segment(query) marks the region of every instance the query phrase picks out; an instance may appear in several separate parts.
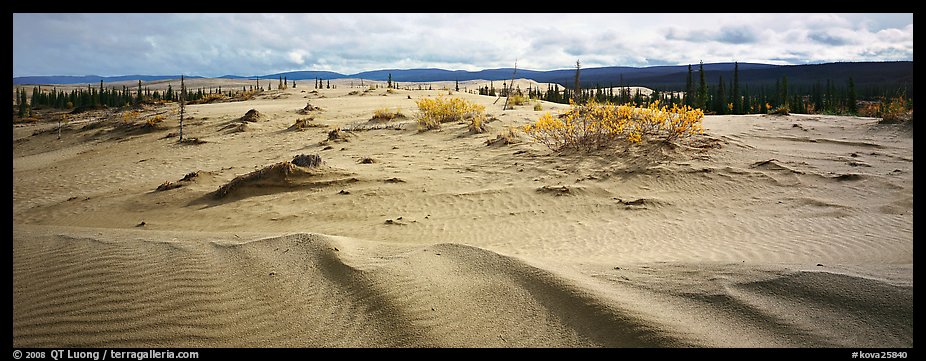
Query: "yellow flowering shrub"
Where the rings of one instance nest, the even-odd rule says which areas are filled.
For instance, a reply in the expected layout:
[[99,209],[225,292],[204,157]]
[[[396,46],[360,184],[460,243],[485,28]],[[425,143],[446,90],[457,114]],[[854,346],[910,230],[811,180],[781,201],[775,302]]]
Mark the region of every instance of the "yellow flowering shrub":
[[878,116],[882,118],[882,122],[889,123],[895,123],[907,120],[912,120],[912,116],[908,116],[907,106],[905,97],[901,96],[897,96],[890,99],[886,99],[882,98],[878,111]]
[[166,119],[165,116],[161,115],[154,115],[156,116],[147,119],[145,125],[148,127],[155,127]]
[[457,121],[464,121],[469,122],[470,129],[477,132],[485,131],[485,124],[486,118],[484,105],[469,102],[463,99],[455,97],[447,98],[440,96],[436,98],[423,98],[416,101],[419,111],[418,124],[421,129],[439,129],[442,123]]
[[627,105],[601,104],[592,100],[583,106],[570,102],[571,107],[555,117],[548,112],[541,116],[535,123],[526,125],[522,128],[530,137],[556,151],[569,148],[579,150],[590,150],[600,148],[619,141],[638,143],[648,139],[659,139],[670,141],[704,132],[701,123],[705,114],[699,109],[675,105],[671,107],[654,102],[644,108]]
[[122,120],[124,124],[128,124],[133,123],[137,120],[140,114],[138,111],[127,111],[122,114]]

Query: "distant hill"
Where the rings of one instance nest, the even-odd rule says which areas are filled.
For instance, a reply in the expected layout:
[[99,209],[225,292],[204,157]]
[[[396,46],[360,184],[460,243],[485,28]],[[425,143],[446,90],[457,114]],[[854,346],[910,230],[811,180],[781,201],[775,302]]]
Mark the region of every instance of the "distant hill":
[[[833,63],[744,68],[741,63],[739,74],[740,83],[755,87],[772,86],[786,75],[790,87],[806,88],[816,84],[825,85],[829,79],[838,86],[845,86],[850,76],[858,88],[903,86],[912,87],[913,81],[913,62],[846,62],[844,63]],[[630,77],[629,81],[633,83],[666,90],[684,90],[687,73],[687,65],[684,71],[640,77]],[[733,67],[709,67],[705,64],[705,79],[710,84],[716,84],[721,76],[726,84],[733,79]],[[694,82],[698,81],[697,65],[694,65]],[[625,75],[625,82],[629,80]],[[582,84],[588,85],[589,81]]]
[[296,71],[292,72],[287,72],[264,75],[256,76],[244,76],[226,75],[219,78],[234,79],[254,79],[258,77],[263,80],[270,79],[278,79],[281,77],[285,77],[289,80],[303,80],[320,78],[323,79],[337,79],[347,77],[344,75],[339,73],[328,71]]
[[[99,83],[101,79],[105,82],[134,81],[141,80],[144,82],[171,79],[179,79],[181,75],[135,75],[113,76],[107,77],[95,75],[87,75],[83,76],[35,76],[13,77],[13,85],[24,84],[90,84]],[[204,78],[200,76],[189,76],[186,78]]]
[[[828,79],[842,87],[851,76],[858,89],[908,86],[912,92],[913,74],[913,61],[900,61],[896,62],[851,62],[799,65],[778,65],[755,63],[739,63],[740,84],[753,87],[772,86],[784,76],[788,77],[789,85],[795,87],[807,87],[817,84],[825,85]],[[391,76],[396,82],[462,81],[479,79],[501,81],[512,78],[513,68],[488,69],[477,71],[449,70],[433,68],[415,69],[389,69],[369,71],[348,75],[327,71],[299,71],[262,75],[260,79],[277,79],[282,76],[290,80],[357,78],[385,81]],[[676,66],[583,68],[580,72],[580,81],[583,88],[598,86],[604,87],[622,85],[641,86],[663,90],[684,90],[689,65]],[[180,78],[177,76],[156,76],[134,75],[107,77],[89,76],[45,76],[13,77],[13,84],[70,84],[108,82],[131,80],[149,81]],[[575,74],[574,68],[545,71],[518,69],[515,77],[530,79],[543,83],[555,83],[572,88]],[[716,84],[721,76],[727,84],[733,79],[734,63],[704,63],[706,81],[711,85]],[[238,79],[253,79],[257,76],[226,75],[221,78]],[[698,81],[698,64],[692,64],[694,82]]]

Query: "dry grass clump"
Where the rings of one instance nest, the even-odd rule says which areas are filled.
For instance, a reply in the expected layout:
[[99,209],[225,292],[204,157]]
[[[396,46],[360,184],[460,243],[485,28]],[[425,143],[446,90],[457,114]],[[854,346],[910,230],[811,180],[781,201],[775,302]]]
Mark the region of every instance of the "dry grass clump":
[[519,93],[514,93],[508,97],[508,103],[509,105],[520,106],[527,104],[529,101],[529,99],[523,95]]
[[307,102],[306,106],[303,108],[298,110],[297,113],[302,114],[304,115],[314,111],[321,111],[322,109],[316,106],[314,106]]
[[192,182],[194,178],[199,177],[200,171],[195,171],[187,174],[179,180],[175,182],[166,181],[157,187],[156,191],[164,191],[179,188],[184,186]]
[[301,118],[295,120],[293,125],[288,128],[289,130],[300,131],[310,128],[325,127],[329,126],[326,124],[314,123],[314,117],[307,117],[305,118]]
[[496,138],[487,140],[486,143],[487,146],[502,145],[508,145],[518,143],[521,141],[519,136],[511,126],[505,131],[496,135]]
[[660,106],[658,101],[644,108],[627,105],[600,104],[593,100],[584,105],[572,104],[570,108],[556,117],[547,112],[533,124],[525,125],[523,129],[530,137],[555,151],[566,149],[585,150],[597,149],[621,141],[632,143],[639,143],[655,137],[669,143],[681,137],[688,137],[703,132],[701,123],[705,114],[699,109],[692,109],[686,106],[680,107],[674,105],[670,108],[664,105]]
[[321,143],[334,142],[348,142],[350,137],[349,132],[340,128],[336,128],[330,131],[329,131],[327,135],[327,139]]
[[371,121],[389,121],[398,118],[405,118],[405,116],[398,107],[395,111],[390,111],[387,106],[383,108],[376,109],[373,114]]
[[483,133],[488,130],[486,124],[486,119],[483,115],[482,117],[475,117],[471,118],[468,124],[468,128],[470,132],[475,133]]
[[253,129],[248,122],[237,121],[231,122],[219,130],[230,130],[231,133],[238,133],[251,131]]
[[153,117],[146,119],[145,123],[142,127],[151,128],[157,128],[161,127],[161,123],[167,118],[163,115],[158,114]]
[[236,177],[212,193],[212,196],[216,198],[223,198],[241,188],[249,186],[280,186],[291,185],[293,178],[301,176],[312,175],[310,168],[318,167],[322,162],[320,156],[316,155],[298,155],[291,161],[285,161],[268,166],[241,176]]
[[256,122],[263,121],[267,120],[265,116],[255,109],[250,109],[245,115],[238,119],[239,121],[246,122]]
[[535,111],[542,111],[543,108],[541,103],[540,101],[536,101],[534,104],[533,109]]
[[485,124],[486,118],[485,111],[485,107],[479,104],[469,102],[463,99],[454,97],[450,99],[440,96],[436,98],[423,98],[416,101],[420,113],[418,119],[419,128],[425,130],[440,129],[442,123],[458,121],[463,122],[469,122],[469,127],[471,131],[480,133],[486,131]]
[[299,169],[292,163],[287,161],[278,163],[235,178],[231,181],[218,188],[212,195],[216,198],[223,198],[238,189],[245,186],[264,179],[271,179],[273,180],[286,179],[293,175],[300,173]]

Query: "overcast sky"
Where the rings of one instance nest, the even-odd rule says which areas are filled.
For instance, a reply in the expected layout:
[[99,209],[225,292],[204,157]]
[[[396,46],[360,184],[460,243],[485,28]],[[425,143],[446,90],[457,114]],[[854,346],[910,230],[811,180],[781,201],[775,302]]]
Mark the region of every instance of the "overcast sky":
[[503,14],[13,14],[13,76],[46,75],[178,75],[219,76],[229,74],[248,76],[299,70],[327,70],[347,74],[370,70],[435,67],[453,70],[475,70],[513,66],[516,59],[519,68],[542,70],[572,68],[579,59],[583,67],[671,65],[737,61],[782,64],[797,64],[842,61],[874,61],[913,60],[913,13],[901,14]]

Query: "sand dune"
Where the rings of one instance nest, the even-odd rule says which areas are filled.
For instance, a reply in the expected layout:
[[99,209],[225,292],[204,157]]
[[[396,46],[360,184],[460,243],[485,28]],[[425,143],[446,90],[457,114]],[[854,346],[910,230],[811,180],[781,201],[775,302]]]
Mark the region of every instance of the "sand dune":
[[[122,346],[350,347],[913,347],[913,188],[912,131],[865,118],[826,116],[709,116],[704,120],[705,139],[675,145],[649,144],[586,154],[558,154],[532,142],[485,146],[495,135],[539,117],[531,105],[505,111],[496,98],[453,92],[457,96],[485,105],[492,121],[486,134],[469,134],[465,124],[447,123],[441,131],[418,132],[414,119],[416,98],[448,94],[448,90],[352,93],[360,88],[304,89],[300,86],[242,102],[188,105],[183,136],[205,139],[203,144],[176,144],[177,121],[141,133],[124,127],[117,113],[89,113],[66,125],[59,141],[55,124],[41,123],[13,128],[13,342],[16,347]],[[389,107],[408,115],[395,121],[370,123],[374,110]],[[317,169],[292,165],[294,156],[317,153],[325,164]],[[316,108],[297,131],[291,130],[309,101]],[[239,121],[252,108],[262,115],[257,123]],[[141,114],[172,113],[176,109],[158,108]],[[546,112],[566,106],[542,102]],[[330,138],[336,128],[348,138]]]
[[[541,269],[531,263],[476,247],[452,243],[408,246],[302,233],[258,239],[229,235],[202,236],[155,231],[107,231],[85,230],[69,235],[53,230],[30,226],[15,230],[14,279],[14,337],[21,347],[85,346],[240,347],[392,346],[411,347],[557,346],[662,347],[695,346],[722,347],[850,347],[894,347],[912,344],[912,283],[874,279],[833,270],[786,268],[765,265],[656,263],[606,269],[587,267],[565,271]],[[899,266],[890,272],[906,273],[911,269]]]

